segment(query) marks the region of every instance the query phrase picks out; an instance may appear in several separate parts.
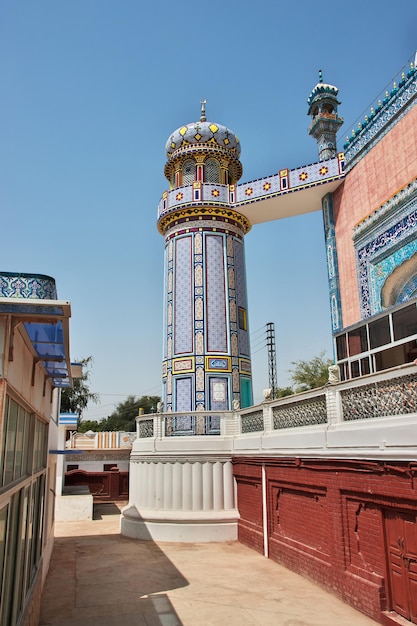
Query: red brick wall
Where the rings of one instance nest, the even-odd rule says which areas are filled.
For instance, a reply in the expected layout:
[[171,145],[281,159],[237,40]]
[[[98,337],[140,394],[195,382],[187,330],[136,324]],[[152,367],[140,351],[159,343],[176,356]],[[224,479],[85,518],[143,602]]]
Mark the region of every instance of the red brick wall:
[[121,472],[117,470],[104,472],[88,472],[81,470],[74,470],[65,473],[65,486],[70,486],[87,485],[93,497],[94,502],[109,501],[123,501],[128,499],[129,495],[129,472]]
[[239,470],[239,491],[240,507],[239,511],[240,515],[240,519],[238,529],[238,537],[241,542],[262,553],[264,543],[262,521],[262,492],[261,467],[240,465],[235,467],[235,471]]
[[262,502],[261,465],[265,463],[267,499],[269,557],[313,580],[336,594],[348,603],[380,622],[382,610],[390,608],[389,581],[384,525],[386,511],[413,512],[417,517],[417,464],[351,461],[292,459],[263,459],[234,458],[234,472],[237,483],[238,505],[240,516],[238,537],[241,542],[263,553]]

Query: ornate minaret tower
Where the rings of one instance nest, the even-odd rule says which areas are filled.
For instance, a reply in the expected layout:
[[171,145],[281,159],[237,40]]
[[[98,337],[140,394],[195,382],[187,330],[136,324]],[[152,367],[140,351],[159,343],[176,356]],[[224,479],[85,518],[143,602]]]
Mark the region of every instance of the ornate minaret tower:
[[337,152],[336,143],[336,135],[339,128],[343,123],[343,118],[338,116],[337,107],[340,103],[337,98],[338,92],[338,88],[323,82],[321,69],[319,72],[319,81],[312,91],[307,101],[309,106],[308,113],[313,120],[307,132],[317,141],[319,152],[319,160],[322,161],[335,157]]
[[[252,386],[248,326],[244,250],[244,236],[250,229],[250,221],[231,207],[235,203],[236,185],[242,174],[242,166],[239,159],[241,145],[234,133],[224,126],[206,121],[205,100],[202,104],[200,121],[182,126],[172,134],[166,144],[167,160],[164,172],[170,184],[170,190],[164,193],[159,208],[158,229],[165,238],[164,355],[163,365],[164,411],[177,411],[227,410],[252,405]],[[190,426],[177,420],[177,429],[185,433]]]

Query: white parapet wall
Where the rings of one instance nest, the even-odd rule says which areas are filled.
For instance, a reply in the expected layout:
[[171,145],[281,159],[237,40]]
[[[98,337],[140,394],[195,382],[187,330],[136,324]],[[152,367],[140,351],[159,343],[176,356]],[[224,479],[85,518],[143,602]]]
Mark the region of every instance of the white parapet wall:
[[[121,516],[121,533],[127,536],[142,539],[185,542],[226,541],[237,539],[238,512],[233,474],[232,458],[253,457],[268,459],[284,457],[342,459],[373,459],[403,461],[414,461],[417,457],[417,364],[410,364],[386,371],[273,401],[241,411],[223,413],[214,416],[214,412],[190,415],[166,413],[144,416],[137,418],[137,438],[134,443],[130,461],[130,499]],[[179,437],[172,424],[187,417],[192,435]],[[205,426],[213,423],[213,417],[219,418],[218,435],[204,434],[210,430]]]
[[55,522],[66,522],[92,520],[93,516],[93,497],[90,492],[88,486],[81,485],[83,486],[64,487],[63,491],[63,495],[56,497],[55,504]]

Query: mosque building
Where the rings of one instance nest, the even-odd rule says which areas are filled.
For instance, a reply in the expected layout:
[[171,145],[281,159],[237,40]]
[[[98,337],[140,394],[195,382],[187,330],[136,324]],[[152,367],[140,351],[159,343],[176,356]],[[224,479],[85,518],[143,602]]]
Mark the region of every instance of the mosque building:
[[[158,209],[158,229],[165,238],[165,312],[163,372],[164,404],[167,411],[222,410],[252,405],[251,368],[244,254],[244,236],[253,225],[321,209],[323,215],[329,286],[329,295],[336,359],[343,380],[379,371],[417,358],[416,342],[411,339],[417,328],[417,316],[414,304],[408,305],[417,295],[417,247],[415,233],[415,141],[413,116],[415,73],[414,64],[369,114],[346,141],[343,152],[337,152],[336,135],[343,122],[338,113],[338,88],[324,82],[320,70],[319,81],[308,97],[309,135],[317,141],[319,162],[293,170],[282,169],[276,174],[248,183],[238,183],[242,173],[239,140],[233,132],[221,124],[207,121],[203,102],[200,121],[179,127],[167,141],[165,174],[171,187],[164,193]],[[177,427],[187,432],[187,423]],[[207,428],[217,430],[214,422]]]
[[[258,180],[241,183],[240,144],[234,132],[219,123],[207,121],[204,102],[199,121],[179,127],[167,141],[165,174],[170,186],[158,205],[158,229],[165,239],[163,405],[156,414],[139,417],[131,456],[129,503],[122,513],[121,532],[129,537],[167,541],[239,541],[322,585],[378,622],[393,626],[399,623],[417,624],[417,430],[417,105],[417,73],[413,62],[369,111],[340,148],[335,141],[342,124],[338,88],[320,78],[307,99],[308,133],[317,143],[318,161],[292,169],[284,167]],[[316,211],[322,212],[335,362],[325,387],[252,406],[251,363],[243,236],[253,227],[262,228],[264,223]]]

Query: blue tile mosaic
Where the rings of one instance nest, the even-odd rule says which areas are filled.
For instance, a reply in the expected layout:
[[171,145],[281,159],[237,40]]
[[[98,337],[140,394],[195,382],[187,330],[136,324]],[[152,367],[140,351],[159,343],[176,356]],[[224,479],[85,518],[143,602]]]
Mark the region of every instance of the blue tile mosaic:
[[332,194],[327,194],[322,200],[322,209],[327,261],[330,306],[332,327],[333,333],[339,331],[343,326],[339,279],[339,275],[337,251],[334,218]]
[[206,286],[207,292],[206,296],[207,318],[207,352],[227,352],[228,347],[226,319],[225,282],[224,259],[224,236],[220,235],[206,235],[205,239],[206,251]]
[[[381,291],[385,282],[394,269],[410,258],[417,250],[417,179],[396,194],[386,203],[360,224],[354,231],[354,243],[356,255],[358,283],[359,287],[361,314],[363,319],[382,311]],[[402,293],[399,297],[406,298],[406,294]]]
[[[246,279],[245,269],[244,250],[243,242],[237,241],[235,239],[234,244],[235,278],[236,288],[236,303],[238,307],[242,307],[246,312],[247,316],[247,302]],[[248,326],[246,329],[238,328],[239,349],[239,353],[245,356],[249,356],[249,337]]]
[[1,297],[16,298],[43,299],[57,300],[57,295],[56,285],[54,279],[48,276],[37,274],[16,273],[8,272],[2,272],[0,275],[0,293]]
[[175,318],[174,327],[174,351],[175,355],[193,352],[193,300],[192,291],[193,287],[192,264],[192,236],[180,237],[175,242],[175,279],[174,302],[174,314]]
[[[190,206],[213,205],[218,204],[232,208],[237,208],[241,204],[247,204],[294,191],[306,187],[312,186],[338,178],[344,178],[341,170],[342,162],[339,157],[307,165],[288,171],[289,186],[283,190],[279,173],[259,179],[237,185],[235,195],[236,203],[229,203],[229,186],[209,183],[201,183],[201,199],[197,202],[193,201],[193,185],[178,188],[169,191],[166,198],[162,198],[158,206],[158,219],[184,205]],[[219,196],[213,195],[215,191],[219,192]]]
[[396,90],[394,88],[387,98],[385,102],[378,104],[375,110],[371,110],[370,115],[361,126],[348,141],[345,145],[345,159],[346,163],[345,170],[346,173],[352,169],[364,155],[368,153],[390,130],[401,119],[417,104],[417,74],[413,71],[403,85]]

